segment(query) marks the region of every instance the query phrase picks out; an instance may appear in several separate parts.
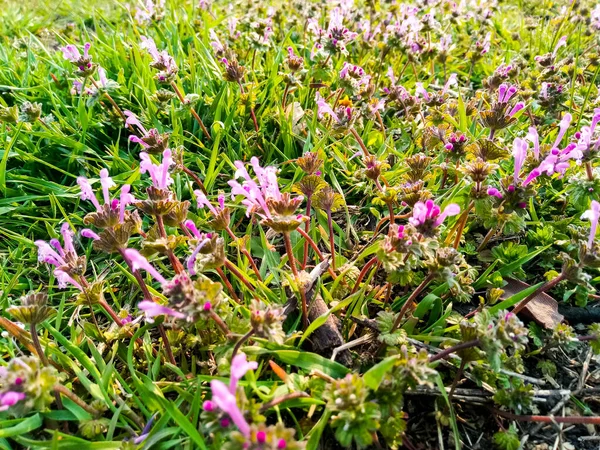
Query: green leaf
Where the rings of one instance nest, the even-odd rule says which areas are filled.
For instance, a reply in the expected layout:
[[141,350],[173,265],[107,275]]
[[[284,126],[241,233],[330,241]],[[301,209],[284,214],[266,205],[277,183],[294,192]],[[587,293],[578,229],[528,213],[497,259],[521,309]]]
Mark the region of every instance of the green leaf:
[[386,358],[371,368],[364,374],[363,378],[367,386],[374,391],[377,390],[382,381],[384,376],[393,368],[399,355],[393,355],[393,356]]
[[23,434],[28,433],[39,428],[43,422],[41,414],[35,414],[35,415],[24,419],[17,424],[9,427],[0,429],[0,438],[5,438],[14,436],[18,436]]

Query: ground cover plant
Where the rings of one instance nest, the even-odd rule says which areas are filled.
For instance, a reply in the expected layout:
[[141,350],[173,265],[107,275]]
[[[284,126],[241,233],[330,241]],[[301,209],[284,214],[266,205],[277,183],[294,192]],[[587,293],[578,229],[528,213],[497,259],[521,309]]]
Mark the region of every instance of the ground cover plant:
[[389,2],[349,0],[279,2],[186,0],[21,2],[7,1],[0,14],[0,324],[0,448],[368,449],[595,448],[598,442],[600,375],[599,242],[600,144],[600,3],[589,1],[490,0]]

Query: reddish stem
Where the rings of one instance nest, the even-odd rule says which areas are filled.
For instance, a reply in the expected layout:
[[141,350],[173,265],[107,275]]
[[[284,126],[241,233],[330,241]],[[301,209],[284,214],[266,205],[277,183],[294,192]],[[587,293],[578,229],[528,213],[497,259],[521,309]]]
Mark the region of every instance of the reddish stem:
[[239,297],[237,296],[233,287],[227,278],[225,274],[221,268],[217,266],[216,270],[225,285],[230,293],[230,294],[235,301],[239,304],[241,303]]
[[351,295],[355,293],[358,289],[362,280],[366,275],[370,268],[376,263],[377,263],[377,257],[375,256],[368,261],[362,269],[358,276],[354,286],[351,292]]

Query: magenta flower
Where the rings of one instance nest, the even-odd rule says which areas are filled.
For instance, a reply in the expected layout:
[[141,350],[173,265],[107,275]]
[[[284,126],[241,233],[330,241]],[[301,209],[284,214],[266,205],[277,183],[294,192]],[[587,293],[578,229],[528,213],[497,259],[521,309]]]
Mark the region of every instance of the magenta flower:
[[509,86],[503,83],[499,86],[498,91],[498,101],[499,103],[504,104],[508,103],[511,98],[515,95],[517,91],[517,87],[515,86]]
[[422,228],[424,226],[435,228],[442,224],[446,217],[456,215],[460,213],[460,206],[456,204],[449,204],[442,212],[439,206],[435,205],[434,201],[430,199],[425,202],[418,202],[414,205],[413,212],[413,216],[408,220],[412,225],[418,228]]
[[590,219],[590,233],[588,242],[588,246],[590,249],[593,248],[596,233],[600,216],[600,202],[593,200],[591,203],[591,208],[584,213],[581,217],[583,219]]
[[20,401],[24,400],[26,396],[24,393],[15,391],[7,391],[0,394],[0,412],[4,411],[13,406]]
[[81,291],[82,289],[81,285],[68,273],[59,268],[54,270],[53,274],[54,274],[57,280],[58,286],[61,289],[65,289],[70,284],[72,285]]
[[148,272],[155,280],[159,282],[163,285],[167,283],[167,281],[148,261],[145,257],[140,254],[137,250],[133,249],[126,249],[123,256],[126,262],[132,271],[144,270]]
[[171,308],[161,305],[152,301],[145,300],[138,303],[138,309],[144,311],[147,322],[152,322],[154,317],[164,315],[172,316],[178,319],[183,319],[186,317],[183,313],[176,311]]
[[493,187],[489,187],[487,190],[487,194],[491,196],[493,196],[497,198],[502,199],[503,197],[502,193],[497,189]]
[[158,189],[167,189],[169,185],[173,183],[173,179],[169,174],[169,168],[174,162],[172,158],[172,153],[170,149],[166,149],[163,153],[163,158],[162,163],[157,165],[153,164],[148,154],[144,152],[139,153],[141,161],[140,166],[140,172],[144,173],[148,172],[152,180],[154,187]]
[[242,434],[246,437],[250,437],[250,426],[244,417],[243,413],[237,405],[236,399],[235,395],[231,393],[227,386],[222,382],[218,380],[212,380],[210,384],[212,393],[212,402],[216,407],[229,416]]
[[141,47],[147,50],[153,60],[150,66],[160,71],[156,77],[158,81],[166,83],[172,81],[178,72],[178,68],[173,58],[169,55],[167,51],[165,50],[159,52],[153,39],[142,36],[141,37],[142,42]]

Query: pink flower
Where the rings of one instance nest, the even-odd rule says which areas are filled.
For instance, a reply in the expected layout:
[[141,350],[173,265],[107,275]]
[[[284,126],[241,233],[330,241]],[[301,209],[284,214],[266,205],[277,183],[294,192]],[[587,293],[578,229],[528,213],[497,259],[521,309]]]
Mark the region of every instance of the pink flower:
[[[82,57],[81,53],[79,51],[75,45],[70,44],[64,47],[59,48],[63,53],[64,58],[72,63],[77,64]],[[84,46],[83,51],[83,59],[89,59],[89,50],[91,47],[91,43],[87,42]]]
[[[145,128],[142,124],[139,119],[133,112],[129,110],[124,110],[124,114],[126,117],[125,125],[128,126],[136,126],[141,133],[145,135],[147,132]],[[130,136],[131,141],[134,136]]]
[[262,217],[273,218],[267,204],[267,199],[281,200],[281,195],[276,174],[277,169],[271,166],[264,168],[260,166],[258,158],[252,157],[251,163],[259,183],[257,184],[250,176],[244,165],[241,161],[236,161],[234,164],[237,169],[233,178],[244,178],[242,184],[233,179],[228,182],[231,188],[231,193],[233,198],[237,195],[241,195],[245,197],[242,202],[247,208],[247,216],[256,211]]
[[95,240],[99,240],[100,238],[100,236],[96,233],[90,229],[82,229],[81,232],[81,236]]
[[335,112],[322,96],[317,91],[315,99],[317,104],[317,114],[319,119],[322,119],[326,114],[332,118],[338,123],[340,123],[340,120],[338,116]]
[[15,391],[6,391],[0,395],[0,412],[6,410],[10,407],[13,406],[20,401],[24,400],[26,396],[24,393]]
[[591,208],[584,213],[581,217],[583,219],[590,219],[590,233],[588,242],[588,246],[590,249],[593,248],[594,241],[600,217],[600,202],[593,200],[591,203]]
[[460,213],[460,206],[456,204],[449,204],[442,212],[438,206],[431,199],[424,202],[418,202],[414,205],[413,212],[413,216],[408,220],[414,227],[421,227],[426,224],[434,228],[435,228],[442,224],[446,217],[456,215]]
[[163,285],[167,283],[167,281],[148,261],[145,257],[140,254],[137,250],[133,249],[126,249],[123,256],[132,271],[143,270],[147,271],[152,277]]
[[528,149],[528,144],[524,139],[516,138],[513,143],[513,149],[512,154],[514,158],[514,166],[513,183],[516,184],[519,180],[519,175],[522,167],[526,158]]
[[559,49],[567,44],[567,36],[565,35],[566,36],[562,36],[557,43],[552,54],[555,58]]
[[148,172],[152,180],[153,185],[158,189],[167,189],[169,185],[173,183],[173,179],[169,174],[169,167],[173,164],[172,153],[170,149],[166,149],[163,153],[163,159],[161,164],[157,165],[153,164],[148,154],[144,152],[140,152],[140,172],[144,173]]
[[105,168],[100,171],[100,180],[102,188],[104,200],[106,204],[110,203],[110,198],[109,189],[115,186],[115,183],[109,175],[108,170]]
[[73,277],[63,270],[59,269],[55,269],[53,273],[57,279],[58,285],[60,289],[66,289],[69,283],[78,289],[82,290],[81,286]]
[[559,125],[559,132],[555,141],[553,145],[552,144],[552,149],[558,148],[558,145],[559,147],[561,141],[570,125],[572,119],[572,115],[570,113],[566,113],[563,117]]
[[146,318],[149,322],[152,322],[154,317],[162,315],[166,315],[174,317],[178,319],[184,319],[186,316],[182,313],[174,310],[170,308],[159,304],[152,301],[145,300],[138,303],[138,309],[144,311]]
[[90,200],[99,212],[101,207],[96,197],[94,192],[88,179],[84,177],[78,177],[77,182],[80,187],[81,191],[80,195],[82,200]]
[[250,370],[254,370],[258,367],[258,363],[254,361],[248,362],[245,353],[239,352],[233,359],[231,365],[231,377],[230,382],[229,389],[232,394],[236,393],[238,381],[243,378],[246,373]]
[[250,427],[245,418],[243,413],[237,405],[235,395],[231,393],[227,386],[222,382],[218,380],[212,380],[210,384],[212,393],[212,403],[223,412],[229,415],[229,416],[242,434],[246,437],[250,437]]
[[524,102],[517,102],[513,107],[508,114],[509,117],[513,117],[517,112],[523,109],[525,105]]
[[56,251],[51,245],[46,242],[42,240],[38,240],[33,243],[38,247],[38,261],[46,263],[51,264],[57,267],[67,264],[63,258],[64,252],[58,241],[52,240],[54,247],[58,249]]
[[536,128],[534,127],[529,127],[528,132],[528,133],[525,138],[526,139],[531,143],[533,144],[533,149],[534,155],[536,160],[539,159],[540,151],[539,140],[539,136]]

